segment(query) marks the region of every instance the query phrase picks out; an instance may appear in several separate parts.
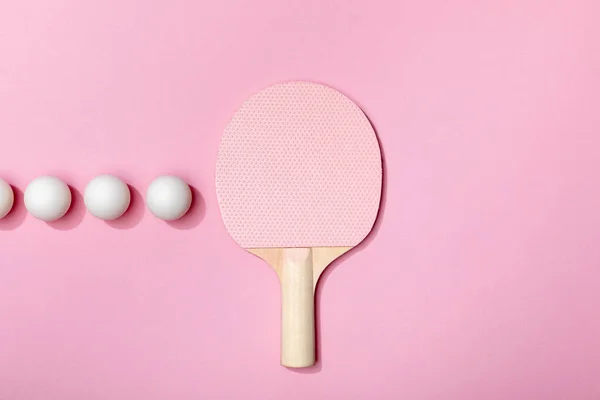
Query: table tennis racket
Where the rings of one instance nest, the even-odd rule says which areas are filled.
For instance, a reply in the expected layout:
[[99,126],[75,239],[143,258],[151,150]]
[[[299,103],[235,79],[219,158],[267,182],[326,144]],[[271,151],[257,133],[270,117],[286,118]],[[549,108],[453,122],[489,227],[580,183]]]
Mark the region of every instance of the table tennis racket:
[[219,149],[216,170],[216,188],[219,205],[226,230],[239,245],[264,260],[274,268],[280,280],[282,297],[281,346],[281,365],[288,367],[308,367],[315,363],[314,293],[319,276],[331,262],[361,242],[371,230],[379,209],[382,180],[382,160],[377,138],[369,120],[357,105],[338,91],[320,84],[296,81],[282,83],[269,87],[250,97],[234,115],[224,132]]

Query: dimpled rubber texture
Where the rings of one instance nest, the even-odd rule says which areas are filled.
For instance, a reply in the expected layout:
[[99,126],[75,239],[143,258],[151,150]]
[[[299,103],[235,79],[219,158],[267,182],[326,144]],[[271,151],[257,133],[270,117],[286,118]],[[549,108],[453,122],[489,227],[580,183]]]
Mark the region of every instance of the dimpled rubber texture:
[[319,84],[304,82],[288,82],[272,86],[249,98],[235,114],[224,132],[219,150],[216,171],[216,185],[218,201],[226,228],[235,241],[243,248],[356,246],[370,231],[377,216],[381,196],[382,174],[381,154],[375,133],[369,121],[356,104],[336,90]]

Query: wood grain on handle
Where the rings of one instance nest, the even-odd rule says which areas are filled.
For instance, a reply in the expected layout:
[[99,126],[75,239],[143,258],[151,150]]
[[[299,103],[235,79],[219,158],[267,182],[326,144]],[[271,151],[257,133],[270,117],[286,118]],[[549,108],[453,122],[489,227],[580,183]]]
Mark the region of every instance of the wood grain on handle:
[[282,315],[281,320],[281,362],[282,366],[298,368],[311,366],[315,364],[315,340],[314,295],[317,282],[322,272],[331,262],[350,249],[350,247],[317,247],[313,248],[273,248],[249,249],[249,251],[263,259],[273,267],[279,277],[281,286]]
[[298,368],[312,366],[315,362],[315,337],[314,296],[312,249],[308,248],[291,248],[283,250],[282,259],[283,266],[280,277],[282,310],[281,329],[281,365]]

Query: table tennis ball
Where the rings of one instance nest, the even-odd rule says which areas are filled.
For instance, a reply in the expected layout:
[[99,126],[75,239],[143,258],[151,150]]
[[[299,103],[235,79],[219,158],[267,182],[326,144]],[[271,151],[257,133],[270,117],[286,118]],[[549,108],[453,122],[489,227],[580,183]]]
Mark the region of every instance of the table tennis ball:
[[14,201],[14,194],[12,189],[10,185],[4,180],[0,179],[0,219],[4,218],[10,211],[12,209]]
[[30,182],[25,191],[24,196],[24,201],[27,211],[36,218],[47,222],[54,221],[62,217],[68,210],[71,204],[71,193],[69,187],[61,180],[52,176],[41,176]]
[[174,176],[160,176],[152,181],[147,190],[146,197],[146,202],[151,213],[160,219],[168,221],[179,219],[189,210],[192,199],[192,193],[190,188],[186,182],[179,178]]
[[129,208],[131,195],[129,188],[125,182],[119,178],[114,176],[105,174],[97,176],[89,182],[84,192],[84,202],[88,211],[94,216],[103,220],[113,220],[120,217]]

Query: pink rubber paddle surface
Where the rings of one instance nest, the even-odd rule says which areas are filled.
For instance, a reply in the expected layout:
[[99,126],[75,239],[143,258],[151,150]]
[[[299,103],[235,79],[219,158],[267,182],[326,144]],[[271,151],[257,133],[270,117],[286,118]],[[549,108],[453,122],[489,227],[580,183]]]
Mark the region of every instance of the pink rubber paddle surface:
[[381,153],[375,133],[369,121],[357,105],[338,91],[323,85],[306,82],[288,82],[271,86],[248,99],[235,114],[224,132],[219,150],[216,171],[216,186],[219,205],[226,228],[235,241],[244,248],[355,246],[369,233],[377,216],[381,195],[382,173]]

